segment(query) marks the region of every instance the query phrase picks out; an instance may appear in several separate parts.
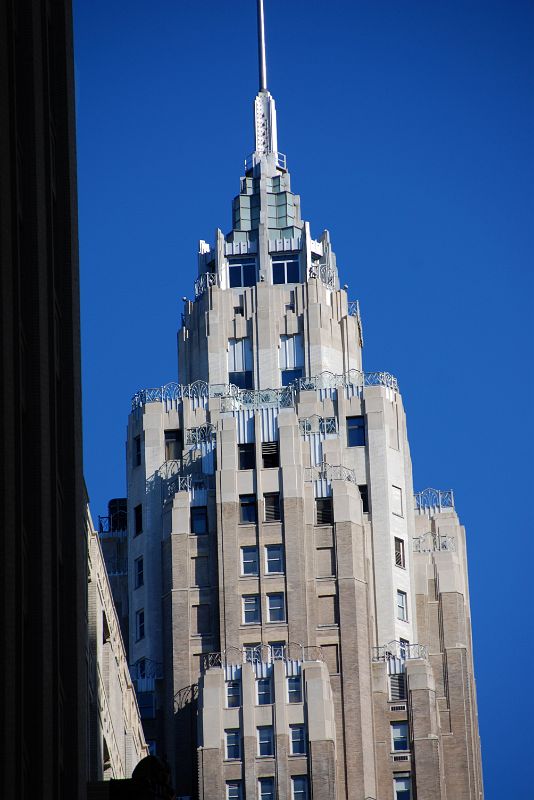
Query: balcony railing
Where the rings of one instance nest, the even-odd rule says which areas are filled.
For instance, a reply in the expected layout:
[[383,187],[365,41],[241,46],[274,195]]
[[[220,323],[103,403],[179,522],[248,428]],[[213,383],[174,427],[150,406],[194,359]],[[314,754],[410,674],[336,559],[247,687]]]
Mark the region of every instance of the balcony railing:
[[316,376],[300,378],[294,381],[288,386],[280,388],[256,390],[243,390],[232,384],[212,384],[199,380],[189,384],[180,384],[172,382],[159,387],[141,389],[132,397],[132,411],[150,402],[176,403],[184,398],[188,398],[199,403],[207,403],[208,398],[221,398],[221,411],[231,411],[240,408],[259,408],[268,406],[293,407],[295,403],[295,393],[299,391],[376,386],[383,386],[398,392],[398,383],[396,378],[388,372],[362,372],[355,369],[341,374],[325,371]]
[[454,496],[452,490],[439,490],[432,488],[428,488],[420,492],[414,494],[415,509],[419,511],[432,510],[440,511],[444,509],[454,509]]
[[379,647],[373,648],[372,657],[373,662],[378,662],[387,661],[390,659],[398,659],[402,661],[418,658],[427,658],[428,654],[427,647],[423,645],[407,643],[401,640],[394,640],[385,645]]
[[205,424],[197,427],[186,429],[186,444],[191,445],[196,445],[204,443],[211,443],[216,437],[216,429],[214,425],[210,423]]
[[197,299],[203,295],[207,290],[211,286],[219,285],[219,278],[218,273],[208,272],[201,275],[196,279],[194,284],[195,298]]
[[231,647],[221,652],[204,653],[201,658],[201,671],[216,667],[223,667],[227,665],[237,665],[247,663],[272,663],[276,661],[297,661],[301,662],[324,661],[321,646],[307,646],[292,642],[284,645],[261,645],[241,648]]
[[357,486],[357,481],[355,471],[342,465],[331,465],[325,462],[324,463],[311,467],[305,469],[305,481],[325,480],[329,482],[333,480],[343,480],[354,483]]
[[[258,156],[255,152],[245,158],[244,164],[245,170],[245,174],[251,171],[256,164],[260,163],[262,156]],[[285,154],[280,152],[273,153],[276,158],[276,166],[283,170],[287,172],[287,159]],[[271,153],[266,155],[272,155]]]
[[413,548],[414,552],[422,553],[435,552],[453,552],[456,550],[455,539],[452,537],[432,532],[428,532],[420,537],[413,538]]

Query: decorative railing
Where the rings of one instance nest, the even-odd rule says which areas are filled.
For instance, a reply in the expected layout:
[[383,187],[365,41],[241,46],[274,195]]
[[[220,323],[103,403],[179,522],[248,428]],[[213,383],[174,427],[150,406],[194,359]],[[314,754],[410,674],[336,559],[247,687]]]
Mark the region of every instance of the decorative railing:
[[372,655],[372,661],[377,662],[388,661],[389,659],[396,658],[402,661],[417,658],[427,658],[428,654],[428,650],[426,646],[419,644],[413,644],[405,642],[401,640],[394,640],[383,646],[373,648]]
[[282,408],[293,407],[295,403],[295,390],[293,384],[279,389],[249,390],[244,390],[238,389],[230,395],[221,399],[221,411],[229,411],[236,410],[240,408],[248,408],[255,409],[269,406]]
[[361,346],[363,347],[363,328],[360,311],[359,302],[357,299],[352,301],[348,301],[348,312],[349,316],[355,317],[357,323]]
[[311,278],[320,279],[324,285],[325,285],[330,289],[335,289],[337,274],[336,269],[332,266],[324,263],[322,264],[318,264],[312,263],[310,267],[309,266],[308,277]]
[[214,667],[222,667],[228,665],[237,665],[247,663],[271,663],[275,661],[297,661],[301,662],[320,661],[324,660],[321,646],[305,646],[299,643],[291,642],[283,645],[259,645],[252,647],[246,647],[241,648],[231,647],[221,652],[204,653],[201,657],[200,667],[203,672]]
[[357,486],[357,481],[355,471],[342,465],[331,465],[325,462],[321,464],[306,468],[305,477],[305,481],[325,480],[329,482],[333,480],[343,480],[354,483]]
[[124,512],[118,512],[111,516],[101,516],[100,514],[98,518],[99,522],[99,535],[107,538],[118,537],[123,537],[127,536],[127,514]]
[[140,389],[132,398],[132,411],[150,402],[169,402],[174,403],[185,398],[201,401],[205,401],[209,398],[221,398],[221,411],[231,411],[242,407],[259,408],[267,406],[293,407],[295,403],[295,392],[323,389],[335,389],[343,387],[383,386],[398,392],[398,383],[396,378],[388,372],[362,372],[356,369],[340,374],[325,371],[316,376],[299,378],[288,386],[274,389],[251,390],[241,389],[232,384],[211,384],[199,380],[187,385],[171,382],[160,387]]
[[414,494],[415,508],[417,511],[431,510],[454,509],[454,496],[452,490],[440,490],[428,488],[420,492]]
[[209,287],[219,284],[219,277],[217,273],[212,272],[208,272],[201,275],[195,280],[194,284],[195,298],[197,299],[205,293]]
[[322,389],[331,389],[350,386],[384,386],[398,392],[398,383],[396,378],[388,372],[362,372],[358,370],[351,370],[345,373],[338,374],[327,371],[322,372],[318,376],[299,378],[296,382],[297,388],[302,391]]
[[[245,172],[248,172],[253,169],[254,166],[261,161],[262,156],[257,156],[256,153],[252,153],[252,154],[246,157],[244,161]],[[269,155],[275,155],[276,159],[276,165],[283,170],[287,170],[287,160],[286,155],[280,152],[266,154]]]
[[196,702],[198,698],[198,684],[194,683],[181,689],[174,695],[174,711],[176,713],[190,705],[192,703]]
[[413,548],[414,552],[422,553],[435,552],[440,552],[444,551],[449,552],[455,552],[456,548],[454,536],[452,537],[432,532],[428,532],[423,535],[413,539]]
[[335,417],[328,417],[324,418],[318,415],[314,415],[299,420],[299,430],[302,435],[319,432],[322,435],[333,434],[337,434],[337,426]]
[[186,429],[186,444],[190,445],[194,444],[195,445],[212,442],[216,437],[216,429],[214,425],[210,423],[205,424],[197,427]]
[[148,678],[159,679],[163,679],[163,664],[148,658],[142,658],[130,665],[130,672],[132,680],[136,680]]

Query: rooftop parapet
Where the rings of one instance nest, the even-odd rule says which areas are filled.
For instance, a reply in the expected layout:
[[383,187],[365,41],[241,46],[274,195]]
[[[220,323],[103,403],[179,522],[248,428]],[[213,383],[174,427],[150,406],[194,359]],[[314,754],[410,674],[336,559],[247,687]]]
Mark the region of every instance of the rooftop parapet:
[[454,509],[454,496],[452,490],[440,490],[432,488],[428,488],[414,494],[415,510],[422,514],[431,511],[438,511]]
[[294,407],[296,392],[344,388],[355,390],[370,386],[383,386],[394,391],[399,391],[396,377],[387,372],[361,372],[357,370],[351,370],[340,375],[325,370],[317,376],[300,378],[285,387],[272,389],[254,390],[244,390],[232,384],[209,384],[201,380],[185,385],[171,382],[159,387],[141,389],[132,398],[132,411],[151,402],[167,402],[174,403],[185,398],[189,398],[200,403],[216,397],[223,398],[221,411],[229,411],[241,408],[260,408],[268,406]]

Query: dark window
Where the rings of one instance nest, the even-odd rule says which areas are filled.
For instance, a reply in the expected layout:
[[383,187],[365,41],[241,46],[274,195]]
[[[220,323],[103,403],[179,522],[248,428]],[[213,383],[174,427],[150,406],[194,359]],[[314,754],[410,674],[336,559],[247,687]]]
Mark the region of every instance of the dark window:
[[191,533],[198,535],[208,534],[208,521],[207,506],[199,506],[197,507],[191,507]]
[[306,744],[305,729],[304,725],[290,725],[291,741],[291,755],[306,755]]
[[401,722],[395,722],[391,723],[392,741],[392,751],[405,751],[409,749],[408,738],[408,723],[403,721]]
[[181,430],[176,429],[174,430],[166,430],[164,434],[165,438],[165,461],[174,460],[179,460],[182,455],[182,434]]
[[144,560],[142,556],[135,560],[135,589],[139,588],[144,585]]
[[248,371],[229,372],[229,383],[234,385],[241,389],[254,389],[253,378],[253,372],[250,370],[246,370]]
[[401,538],[395,537],[395,565],[398,567],[405,568],[405,553],[404,542]]
[[274,256],[272,262],[273,280],[273,284],[299,283],[300,279],[300,272],[298,255],[292,254],[284,257],[280,256]]
[[401,659],[406,660],[409,656],[409,651],[410,645],[409,640],[403,639],[405,638],[400,638],[399,643],[399,653]]
[[282,544],[273,544],[265,546],[266,556],[266,574],[279,574],[284,572],[284,566],[283,551],[284,549]]
[[368,485],[359,485],[358,488],[359,489],[362,503],[362,509],[364,513],[369,513],[369,504]]
[[390,701],[398,701],[407,699],[406,688],[406,677],[405,673],[398,673],[390,676]]
[[250,495],[240,495],[240,523],[257,523],[257,510],[256,495],[252,494]]
[[280,508],[280,494],[278,493],[270,493],[264,494],[265,512],[265,522],[269,522],[280,521],[281,517]]
[[136,640],[138,641],[144,638],[145,634],[145,620],[144,609],[141,609],[136,612]]
[[257,546],[243,546],[241,549],[241,575],[258,575],[258,550]]
[[155,692],[151,691],[147,691],[145,692],[137,692],[136,695],[138,702],[141,719],[154,719],[156,715],[155,698]]
[[241,444],[238,444],[238,458],[239,464],[238,466],[239,470],[246,470],[255,469],[255,447],[254,443],[245,443]]
[[287,677],[288,697],[288,703],[298,703],[302,702],[302,688],[301,675],[291,676]]
[[363,416],[356,416],[346,418],[347,432],[347,445],[350,447],[359,446],[363,446],[366,444],[365,435],[365,424]]
[[263,468],[274,468],[279,467],[279,444],[276,440],[275,442],[262,442],[262,452]]
[[316,525],[331,525],[333,522],[333,508],[331,496],[326,498],[316,498]]
[[227,707],[229,708],[240,707],[241,703],[240,681],[227,681]]
[[283,593],[267,594],[268,614],[268,622],[280,622],[285,621],[286,617],[285,608],[285,599]]
[[141,435],[134,437],[133,444],[133,466],[135,467],[141,465]]
[[302,368],[298,368],[294,369],[286,369],[281,371],[282,382],[282,386],[287,386],[296,380],[302,377],[303,373]]
[[258,756],[274,756],[274,743],[273,726],[258,726]]
[[134,507],[134,535],[136,536],[143,532],[143,521],[142,508],[142,504],[138,504],[138,505]]
[[272,703],[271,690],[271,680],[268,676],[267,678],[261,678],[257,679],[256,683],[257,689],[257,705],[268,705]]
[[411,780],[410,773],[396,773],[394,777],[394,800],[411,800],[412,796],[411,785]]
[[240,759],[241,755],[240,738],[240,734],[239,729],[231,729],[225,731],[226,737],[226,759]]
[[255,286],[257,281],[256,274],[256,261],[252,258],[245,258],[238,261],[229,261],[230,288],[245,287]]

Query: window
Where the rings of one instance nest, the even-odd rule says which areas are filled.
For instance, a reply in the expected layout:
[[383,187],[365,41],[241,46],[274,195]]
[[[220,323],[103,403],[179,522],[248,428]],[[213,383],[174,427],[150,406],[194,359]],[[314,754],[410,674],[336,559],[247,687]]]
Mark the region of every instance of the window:
[[303,338],[302,334],[296,334],[294,335],[284,335],[280,336],[280,350],[279,361],[281,372],[281,378],[282,386],[286,386],[303,375],[304,357]]
[[271,682],[271,678],[259,678],[256,680],[257,698],[257,705],[269,705],[272,703]]
[[240,524],[255,524],[257,521],[257,512],[256,495],[252,494],[248,495],[239,495],[240,503]]
[[199,556],[192,559],[192,583],[196,586],[205,586],[209,585],[209,575],[208,558],[205,556]]
[[165,461],[181,459],[182,454],[182,434],[181,430],[176,429],[172,430],[167,430],[164,432],[165,446]]
[[299,259],[298,254],[288,254],[285,256],[273,256],[272,261],[273,284],[299,283],[300,279]]
[[141,609],[136,612],[136,641],[139,641],[143,639],[145,635],[145,618],[144,609]]
[[277,641],[275,642],[269,642],[270,656],[272,661],[285,659],[286,645],[286,641]]
[[366,444],[365,431],[365,422],[363,416],[356,416],[352,417],[347,417],[346,421],[347,431],[347,446],[352,447],[359,446],[363,446]]
[[405,568],[405,553],[404,542],[401,538],[395,537],[394,541],[395,549],[395,565],[398,567]]
[[396,486],[392,486],[392,512],[394,515],[402,517],[403,515],[403,508],[402,489]]
[[280,493],[276,492],[277,493],[268,493],[264,494],[265,514],[265,522],[269,522],[280,521],[281,517],[280,508]]
[[142,533],[143,529],[143,525],[142,504],[134,506],[134,535],[136,536]]
[[228,340],[228,360],[229,382],[237,386],[242,389],[249,389],[253,388],[253,359],[252,346],[250,338],[233,338]]
[[369,513],[369,504],[368,485],[359,485],[358,488],[360,492],[361,499],[362,505],[362,509],[364,513]]
[[409,749],[408,742],[408,724],[405,720],[401,722],[391,722],[392,751],[405,751]]
[[301,675],[291,676],[287,677],[288,701],[290,703],[298,703],[302,702],[302,688]]
[[141,436],[139,435],[134,437],[133,442],[133,466],[136,467],[141,465]]
[[399,620],[406,621],[408,620],[407,597],[406,592],[397,589],[397,617]]
[[192,606],[191,621],[192,634],[207,634],[211,631],[210,620],[210,606],[206,603]]
[[144,560],[142,556],[136,559],[134,563],[134,588],[136,589],[142,587],[144,584]]
[[248,663],[255,663],[261,661],[261,643],[247,643],[249,644],[244,644],[245,660]]
[[317,548],[316,553],[316,569],[317,577],[330,577],[336,575],[336,566],[335,551],[333,547],[328,547],[324,548]]
[[261,619],[260,604],[260,599],[259,595],[246,595],[242,597],[243,603],[243,624],[251,624],[260,623]]
[[246,546],[241,548],[241,575],[258,575],[258,548],[255,546]]
[[238,470],[248,470],[255,469],[256,465],[255,458],[255,447],[254,443],[243,443],[238,445]]
[[397,773],[394,777],[394,800],[411,800],[412,796],[411,787],[411,778],[410,773]]
[[274,792],[274,777],[264,777],[259,779],[258,783],[259,795],[259,800],[274,800],[275,797]]
[[241,755],[240,737],[240,733],[239,729],[229,729],[225,730],[226,752],[226,759],[240,759]]
[[257,728],[258,748],[258,756],[274,756],[274,747],[273,726],[261,726]]
[[256,263],[254,258],[245,258],[238,260],[229,260],[229,276],[230,288],[255,286],[256,282]]
[[409,641],[401,637],[399,641],[399,646],[400,658],[404,660],[408,659],[409,653],[409,648],[410,644]]
[[193,506],[190,511],[191,515],[191,533],[198,535],[208,534],[208,515],[206,506]]
[[268,618],[269,622],[281,622],[285,621],[285,608],[284,595],[281,593],[267,594],[268,606]]
[[226,800],[242,800],[242,784],[240,780],[235,781],[230,781],[226,783]]
[[266,564],[266,573],[269,574],[283,573],[284,569],[283,556],[284,548],[282,544],[274,544],[265,546]]
[[241,697],[240,682],[235,680],[227,681],[226,688],[227,708],[231,708],[240,707],[241,703]]
[[333,522],[333,506],[331,497],[324,498],[316,498],[316,525],[331,525]]
[[307,776],[292,776],[292,800],[308,800],[308,780]]
[[399,673],[397,674],[392,674],[389,679],[390,681],[390,700],[394,701],[407,700],[406,685],[406,673]]
[[279,467],[279,443],[276,441],[272,442],[262,442],[262,454],[263,468],[274,468]]
[[305,729],[304,725],[290,725],[290,752],[294,755],[306,755],[306,746]]

